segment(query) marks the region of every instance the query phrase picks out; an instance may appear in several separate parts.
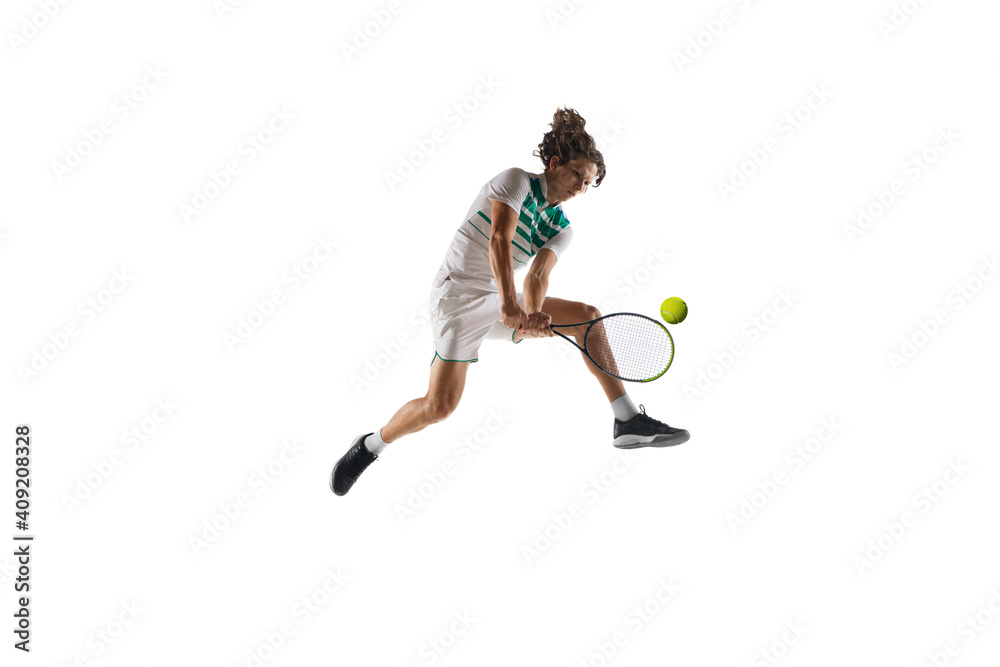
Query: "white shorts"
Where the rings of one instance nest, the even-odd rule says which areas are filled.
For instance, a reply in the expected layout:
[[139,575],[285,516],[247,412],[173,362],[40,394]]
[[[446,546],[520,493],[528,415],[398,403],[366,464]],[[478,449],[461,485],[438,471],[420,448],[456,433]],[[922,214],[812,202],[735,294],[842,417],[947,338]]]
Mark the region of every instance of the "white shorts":
[[[500,294],[462,286],[449,279],[431,290],[430,301],[431,327],[434,340],[435,357],[448,361],[477,362],[480,344],[486,339],[496,339],[514,341],[515,330],[500,323],[501,303]],[[517,293],[517,299],[523,309],[523,294]]]

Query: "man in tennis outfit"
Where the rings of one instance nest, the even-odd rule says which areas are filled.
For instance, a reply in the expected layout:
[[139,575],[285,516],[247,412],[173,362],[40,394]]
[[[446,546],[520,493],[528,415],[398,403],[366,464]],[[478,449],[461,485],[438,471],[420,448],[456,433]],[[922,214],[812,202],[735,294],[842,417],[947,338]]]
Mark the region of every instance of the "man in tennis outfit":
[[[539,175],[515,167],[501,172],[482,187],[448,249],[433,282],[430,300],[431,320],[435,348],[427,394],[404,405],[381,429],[357,437],[331,473],[331,489],[338,495],[345,495],[387,444],[448,417],[455,410],[463,392],[469,364],[477,361],[483,340],[502,339],[519,343],[525,338],[552,337],[551,324],[587,322],[602,316],[594,306],[546,296],[549,274],[572,240],[573,230],[560,205],[601,182],[605,174],[604,161],[591,136],[584,130],[585,121],[573,109],[559,109],[536,154],[546,167]],[[689,439],[689,433],[656,420],[634,405],[620,380],[600,370],[584,355],[580,354],[610,402],[615,417],[613,446],[620,448],[659,447],[681,444]],[[514,273],[530,265],[520,294],[514,286]],[[586,325],[565,330],[583,347]]]

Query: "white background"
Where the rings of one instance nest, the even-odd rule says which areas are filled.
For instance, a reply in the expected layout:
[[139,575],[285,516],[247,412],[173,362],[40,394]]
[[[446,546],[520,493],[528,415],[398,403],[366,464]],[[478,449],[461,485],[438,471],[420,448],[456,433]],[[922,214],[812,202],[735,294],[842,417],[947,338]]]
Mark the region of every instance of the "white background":
[[[2,326],[3,540],[13,536],[14,426],[32,426],[32,654],[13,650],[13,545],[2,550],[4,664],[392,665],[766,665],[923,664],[987,665],[1000,656],[1000,541],[997,534],[997,279],[996,182],[1000,8],[989,2],[872,2],[537,2],[476,3],[441,0],[351,3],[247,1],[227,12],[208,1],[175,3],[93,2],[58,5],[19,0],[4,5],[0,270]],[[549,294],[653,315],[668,295],[686,299],[691,316],[673,330],[678,354],[667,376],[630,390],[650,414],[693,433],[683,447],[633,452],[615,471],[611,411],[571,347],[559,340],[485,344],[458,411],[449,420],[392,445],[345,498],[329,492],[328,472],[356,435],[382,426],[398,406],[425,391],[432,344],[423,316],[431,279],[479,186],[506,167],[542,168],[531,154],[559,105],[577,108],[600,139],[609,171],[605,183],[566,206],[576,239],[553,273]],[[872,223],[849,234],[861,206],[876,211],[895,179],[903,189]],[[241,171],[213,190],[212,176],[235,159]],[[385,177],[409,160],[421,163],[393,188]],[[276,289],[283,298],[266,319],[253,313]],[[258,324],[238,345],[226,341],[248,319]],[[212,200],[193,216],[181,212],[207,190]],[[282,278],[295,266],[313,270],[300,285]],[[276,108],[295,118],[269,135]],[[245,141],[257,135],[266,143],[249,161]],[[724,198],[735,169],[751,175]],[[61,170],[71,152],[86,153],[74,169]],[[104,118],[113,130],[91,142]]]

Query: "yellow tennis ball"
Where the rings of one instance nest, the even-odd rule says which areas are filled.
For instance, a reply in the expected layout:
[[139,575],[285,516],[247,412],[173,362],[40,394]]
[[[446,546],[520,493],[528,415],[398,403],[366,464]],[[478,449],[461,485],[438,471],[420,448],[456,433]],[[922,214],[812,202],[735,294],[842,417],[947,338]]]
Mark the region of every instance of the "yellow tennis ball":
[[688,308],[685,302],[681,299],[677,297],[670,297],[661,303],[661,315],[666,322],[672,324],[678,324],[684,321],[688,313]]

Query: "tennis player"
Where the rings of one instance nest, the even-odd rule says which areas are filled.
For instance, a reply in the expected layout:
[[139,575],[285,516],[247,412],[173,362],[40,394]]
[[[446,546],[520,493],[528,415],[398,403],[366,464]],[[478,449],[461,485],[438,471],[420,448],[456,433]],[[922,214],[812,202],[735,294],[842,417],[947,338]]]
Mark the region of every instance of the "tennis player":
[[[559,108],[534,155],[540,157],[545,169],[537,175],[518,168],[506,169],[483,186],[454,237],[433,282],[430,299],[431,321],[435,348],[427,394],[404,404],[380,430],[358,436],[331,472],[331,489],[338,495],[346,494],[364,471],[390,443],[448,417],[456,408],[463,393],[469,364],[476,362],[484,339],[502,339],[517,343],[526,338],[552,337],[551,324],[571,324],[600,318],[598,309],[588,304],[546,296],[550,273],[572,241],[573,229],[561,205],[600,184],[606,173],[604,159],[585,127],[585,120],[573,109]],[[637,409],[620,380],[601,371],[584,354],[580,354],[610,403],[614,415],[613,446],[620,448],[659,447],[681,444],[689,439],[689,433],[649,417],[642,406]],[[529,265],[521,293],[516,291],[513,274]],[[582,348],[586,326],[567,329]]]

